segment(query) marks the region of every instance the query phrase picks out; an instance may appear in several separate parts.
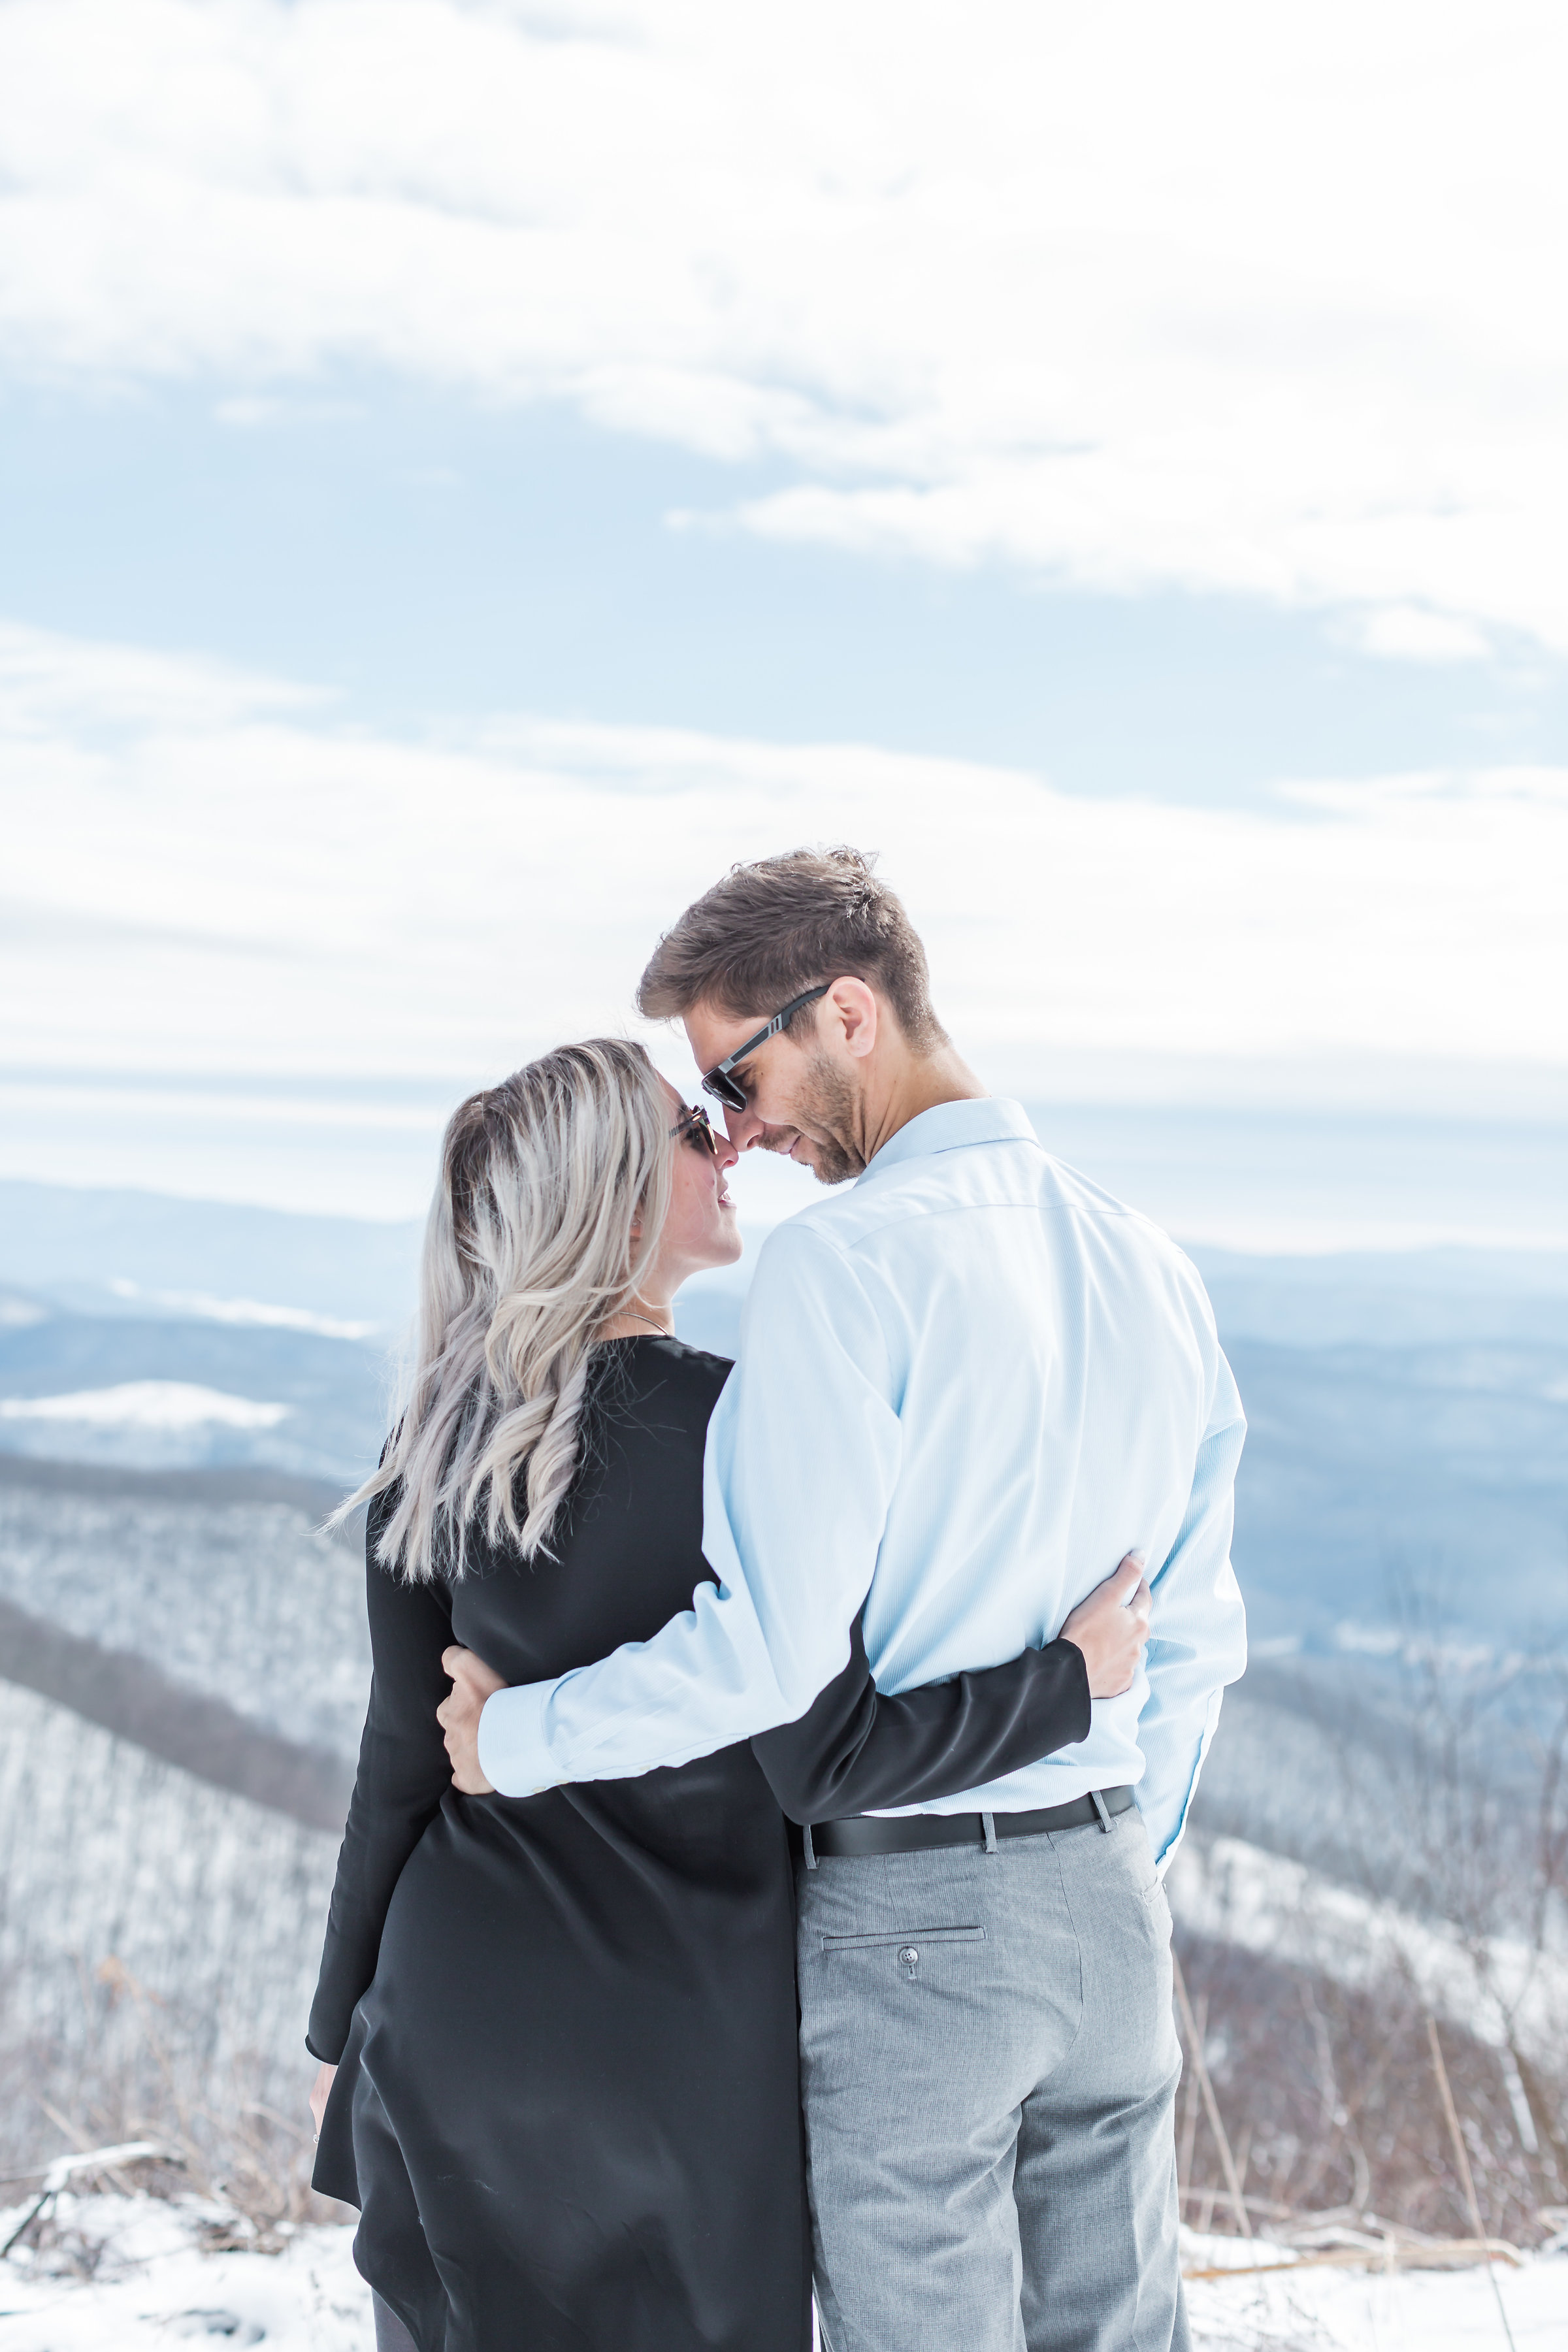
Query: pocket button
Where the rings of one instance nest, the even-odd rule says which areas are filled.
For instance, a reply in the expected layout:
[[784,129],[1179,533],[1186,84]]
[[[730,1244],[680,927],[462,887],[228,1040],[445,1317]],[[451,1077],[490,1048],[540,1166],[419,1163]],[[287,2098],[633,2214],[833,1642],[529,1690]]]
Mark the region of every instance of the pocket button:
[[899,1950],[898,1958],[904,1968],[910,1981],[914,1979],[920,1958],[919,1947],[908,1943]]

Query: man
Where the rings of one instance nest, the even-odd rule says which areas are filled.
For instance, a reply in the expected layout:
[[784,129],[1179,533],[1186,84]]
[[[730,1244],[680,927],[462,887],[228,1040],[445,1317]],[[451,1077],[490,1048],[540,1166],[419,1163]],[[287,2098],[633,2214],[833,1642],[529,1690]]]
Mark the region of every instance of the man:
[[800,1718],[861,1637],[879,1685],[896,1691],[944,1679],[1047,1643],[1111,1561],[1136,1550],[1148,1563],[1153,1606],[1146,1662],[1125,1696],[1094,1704],[1088,1737],[1040,1762],[942,1802],[806,1828],[798,1912],[803,2074],[820,2311],[831,2352],[1057,2352],[1185,2347],[1170,2106],[1180,2063],[1170,2011],[1169,1915],[1162,1888],[1227,1684],[1244,1666],[1244,1612],[1228,1559],[1232,1489],[1245,1422],[1197,1274],[1163,1234],[1044,1153],[1018,1106],[988,1097],[935,1019],[919,937],[868,859],[844,849],[739,866],[689,908],[655,951],[638,993],[645,1014],[680,1018],[736,1147],[784,1150],[830,1185],[861,1180],[778,1229],[761,1252],[745,1314],[742,1360],[713,1415],[707,1448],[704,1549],[719,1580],[655,1638],[551,1685],[500,1691],[452,1652],[458,1687],[444,1714],[455,1759],[507,1793],[669,1766]]

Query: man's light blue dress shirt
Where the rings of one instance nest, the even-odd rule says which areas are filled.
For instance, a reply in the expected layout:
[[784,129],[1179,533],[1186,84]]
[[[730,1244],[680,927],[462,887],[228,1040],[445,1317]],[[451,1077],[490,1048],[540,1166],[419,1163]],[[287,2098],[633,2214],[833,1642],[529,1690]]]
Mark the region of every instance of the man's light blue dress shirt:
[[1124,1697],[1096,1702],[1087,1739],[992,1784],[920,1809],[937,1812],[1045,1808],[1097,1789],[1132,1782],[1161,1862],[1174,1850],[1226,1685],[1245,1667],[1245,1612],[1229,1559],[1233,1485],[1246,1428],[1199,1276],[1163,1233],[1044,1151],[1018,1104],[990,1098],[939,1106],[899,1130],[852,1187],[827,1195],[773,1233],[762,1248],[743,1318],[742,1359],[716,1405],[706,1443],[704,1553],[717,1579],[654,1638],[557,1680],[495,1694],[481,1714],[479,1757],[490,1781],[510,1795],[679,1764],[799,1717],[847,1661],[850,1623],[863,1602],[866,1651],[879,1687],[893,1693],[1005,1661],[1055,1636],[1068,1612],[1132,1549],[1147,1560],[1154,1603],[1145,1667]]

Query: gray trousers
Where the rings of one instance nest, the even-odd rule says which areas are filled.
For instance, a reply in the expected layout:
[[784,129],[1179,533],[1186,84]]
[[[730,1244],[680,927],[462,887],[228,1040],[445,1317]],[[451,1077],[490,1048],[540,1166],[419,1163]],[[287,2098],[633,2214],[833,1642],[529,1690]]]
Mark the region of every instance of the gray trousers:
[[1109,1835],[1097,1826],[972,1846],[862,1858],[824,1858],[798,1876],[803,2076],[819,2316],[832,2352],[1189,2352],[1180,2274],[1172,2103],[1181,2064],[1172,2013],[1171,1917],[1139,1814],[1118,1815]]
[[414,2340],[404,2324],[383,2299],[373,2292],[373,2304],[375,2340],[375,2352],[417,2352]]

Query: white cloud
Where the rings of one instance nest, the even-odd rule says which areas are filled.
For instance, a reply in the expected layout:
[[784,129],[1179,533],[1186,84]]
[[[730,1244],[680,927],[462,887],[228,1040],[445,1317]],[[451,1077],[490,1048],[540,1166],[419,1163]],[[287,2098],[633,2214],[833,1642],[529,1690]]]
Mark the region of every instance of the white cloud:
[[0,738],[45,742],[58,730],[186,731],[321,704],[323,693],[203,657],[171,656],[144,648],[63,638],[47,632],[0,623]]
[[1394,659],[1440,663],[1485,659],[1492,649],[1484,633],[1470,622],[1411,605],[1376,606],[1359,615],[1348,634],[1363,651]]
[[769,17],[713,0],[644,0],[542,20],[504,0],[12,0],[0,15],[0,341],[14,367],[92,379],[217,373],[259,429],[268,386],[342,361],[387,366],[502,398],[565,397],[599,421],[727,456],[779,452],[798,479],[742,509],[748,528],[963,563],[995,557],[1083,584],[1130,591],[1173,583],[1294,604],[1368,607],[1370,646],[1408,658],[1419,612],[1424,658],[1468,656],[1479,630],[1521,631],[1568,650],[1567,311],[1559,299],[1568,173],[1560,120],[1568,21],[1533,0],[1325,2],[1293,16],[1223,0],[1090,11],[1049,0],[931,8],[807,0]]
[[[1026,772],[849,745],[789,747],[662,730],[511,721],[466,740],[386,740],[278,711],[279,685],[232,678],[216,697],[205,667],[163,661],[139,724],[125,723],[140,656],[16,631],[7,637],[23,688],[0,688],[0,786],[12,907],[0,961],[13,1065],[102,1070],[461,1075],[503,1068],[561,1035],[628,1025],[636,975],[660,928],[732,860],[818,839],[876,846],[929,940],[939,1004],[961,1042],[1012,1084],[1042,1055],[1328,1060],[1379,1055],[1568,1066],[1568,1010],[1561,880],[1568,866],[1568,772],[1537,769],[1293,784],[1273,814],[1070,798]],[[26,702],[26,728],[6,725],[7,691]]]

